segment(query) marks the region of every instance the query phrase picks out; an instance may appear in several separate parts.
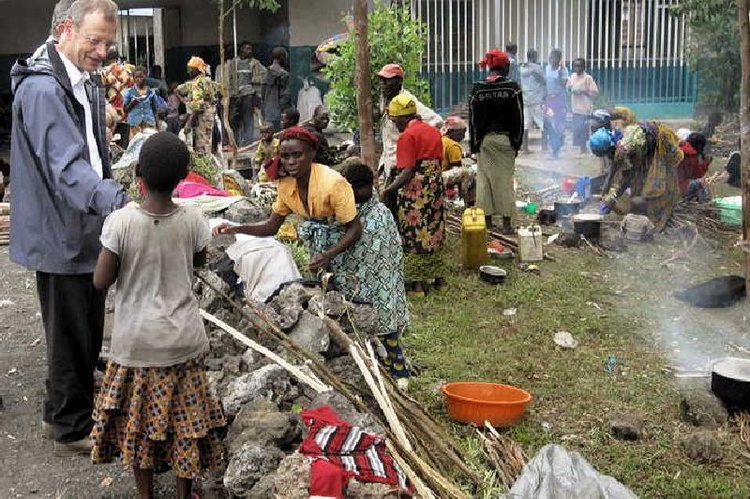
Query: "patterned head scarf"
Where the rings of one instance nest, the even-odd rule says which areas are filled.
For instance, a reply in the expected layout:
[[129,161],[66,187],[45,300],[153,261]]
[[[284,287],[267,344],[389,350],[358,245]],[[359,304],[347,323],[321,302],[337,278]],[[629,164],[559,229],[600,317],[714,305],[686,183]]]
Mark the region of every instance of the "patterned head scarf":
[[507,53],[497,48],[489,50],[483,59],[479,63],[480,67],[484,68],[488,68],[491,70],[504,67],[510,64],[510,59]]
[[625,127],[636,124],[637,119],[636,114],[629,108],[625,107],[615,107],[610,111],[611,116],[611,120],[622,120]]
[[623,151],[626,154],[634,154],[643,152],[645,153],[647,145],[646,142],[646,134],[643,128],[638,125],[630,125],[625,128],[623,136],[618,145],[618,149]]
[[299,140],[309,145],[313,150],[317,149],[318,139],[315,135],[306,129],[298,126],[294,126],[286,129],[282,131],[279,137],[280,143],[289,140]]
[[205,74],[207,69],[207,66],[203,59],[197,56],[192,56],[187,64],[187,68],[191,69],[195,69]]

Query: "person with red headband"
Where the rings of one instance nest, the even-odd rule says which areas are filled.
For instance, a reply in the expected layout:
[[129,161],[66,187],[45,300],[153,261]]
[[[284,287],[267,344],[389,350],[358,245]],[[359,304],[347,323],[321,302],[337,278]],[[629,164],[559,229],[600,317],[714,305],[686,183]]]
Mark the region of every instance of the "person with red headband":
[[403,83],[405,74],[403,69],[398,63],[387,64],[378,72],[381,94],[380,110],[382,114],[381,127],[382,153],[380,158],[378,171],[383,175],[384,180],[389,180],[396,164],[396,146],[400,133],[388,115],[388,105],[395,97],[401,94],[407,95],[413,99],[416,105],[416,114],[421,117],[422,121],[438,129],[443,126],[443,120],[437,113],[422,103],[411,93],[403,88]]
[[489,51],[480,63],[481,67],[491,70],[484,81],[476,82],[473,86],[469,104],[470,119],[469,124],[471,153],[478,153],[478,166],[476,179],[477,191],[476,205],[484,211],[488,228],[492,226],[492,216],[502,216],[502,229],[504,233],[513,233],[512,218],[515,208],[515,196],[513,188],[513,179],[516,157],[523,141],[523,101],[521,89],[517,83],[509,79],[510,59],[506,53],[497,48]]
[[214,235],[227,234],[244,234],[261,237],[274,236],[287,217],[293,213],[311,221],[316,221],[320,231],[312,236],[327,239],[326,226],[336,224],[343,227],[344,233],[337,242],[323,249],[324,245],[311,240],[311,248],[320,248],[320,251],[314,252],[308,268],[314,272],[327,269],[332,260],[352,246],[359,238],[362,232],[362,226],[358,216],[353,190],[347,180],[334,170],[324,165],[313,162],[317,146],[318,139],[313,133],[301,127],[292,127],[283,131],[279,138],[279,149],[280,165],[286,176],[279,179],[277,197],[273,204],[271,217],[266,221],[248,225],[234,226],[224,223],[214,229]]

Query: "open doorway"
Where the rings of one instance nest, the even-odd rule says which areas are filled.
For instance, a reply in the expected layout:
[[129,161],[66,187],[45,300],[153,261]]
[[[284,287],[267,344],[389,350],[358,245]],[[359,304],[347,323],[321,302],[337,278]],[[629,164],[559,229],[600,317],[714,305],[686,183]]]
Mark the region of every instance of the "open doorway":
[[134,65],[146,67],[151,72],[154,66],[164,67],[164,49],[162,23],[162,9],[156,8],[139,8],[137,9],[124,9],[119,11],[118,36],[119,45],[122,59]]

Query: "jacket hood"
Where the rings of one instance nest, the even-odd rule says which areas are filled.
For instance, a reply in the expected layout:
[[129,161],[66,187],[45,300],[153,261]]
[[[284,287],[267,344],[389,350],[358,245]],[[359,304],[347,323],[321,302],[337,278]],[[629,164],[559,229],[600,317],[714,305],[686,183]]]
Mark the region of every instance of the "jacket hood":
[[[49,42],[38,48],[32,56],[26,59],[20,59],[15,62],[11,70],[11,87],[14,94],[22,81],[31,76],[42,75],[49,75],[60,79],[55,69],[55,65],[52,60],[55,58],[62,64],[53,42]],[[61,84],[65,87],[69,86],[69,81],[66,85],[61,79]]]

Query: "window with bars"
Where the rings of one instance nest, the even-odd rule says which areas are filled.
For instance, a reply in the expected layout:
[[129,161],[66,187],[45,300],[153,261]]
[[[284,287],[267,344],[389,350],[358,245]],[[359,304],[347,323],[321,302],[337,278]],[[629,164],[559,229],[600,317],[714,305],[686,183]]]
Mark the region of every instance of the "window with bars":
[[589,12],[591,41],[589,54],[592,61],[601,65],[609,65],[622,62],[656,65],[682,62],[685,32],[684,19],[672,15],[671,8],[680,2],[676,0],[589,0]]
[[413,3],[413,14],[427,25],[428,29],[427,44],[424,59],[425,66],[431,69],[436,69],[451,66],[460,66],[473,65],[474,23],[474,2],[470,0],[420,0]]

